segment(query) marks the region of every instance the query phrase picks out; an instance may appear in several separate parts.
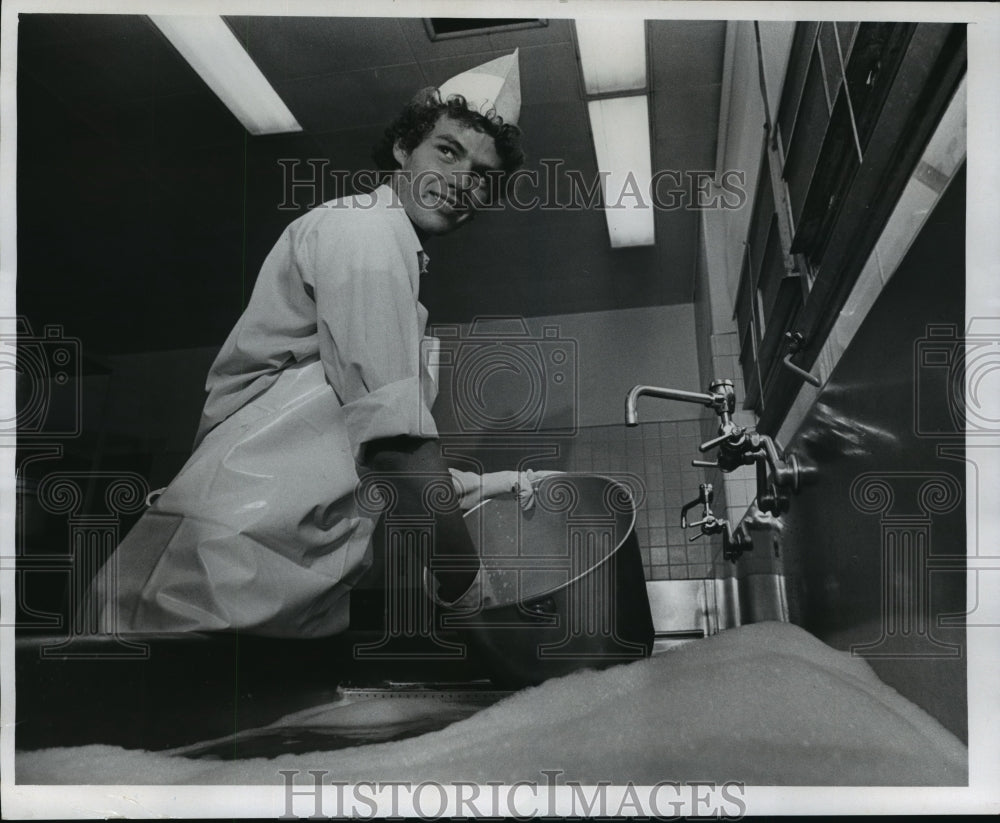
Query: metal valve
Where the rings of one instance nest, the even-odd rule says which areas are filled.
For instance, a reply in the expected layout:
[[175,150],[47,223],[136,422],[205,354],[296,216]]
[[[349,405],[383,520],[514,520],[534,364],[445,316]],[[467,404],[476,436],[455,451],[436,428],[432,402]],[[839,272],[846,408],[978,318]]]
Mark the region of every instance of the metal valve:
[[[699,487],[699,497],[682,506],[681,513],[681,528],[685,529],[697,527],[702,527],[702,531],[691,539],[696,539],[709,532],[705,531],[705,526],[713,527],[717,521],[711,510],[711,504],[714,498],[714,490],[711,483],[702,483]],[[702,519],[688,523],[687,518],[687,512],[698,505],[702,505]]]
[[718,448],[718,456],[715,462],[694,460],[691,465],[717,469],[725,473],[731,472],[743,465],[756,465],[757,503],[761,510],[779,515],[787,511],[789,500],[786,490],[795,493],[800,490],[804,477],[808,474],[794,455],[787,455],[775,440],[752,429],[747,429],[730,424],[720,436],[700,445],[699,450],[703,452]]
[[[741,466],[752,465],[756,467],[757,492],[756,504],[762,512],[779,515],[788,509],[788,491],[795,493],[815,474],[815,468],[802,463],[792,454],[786,455],[780,445],[769,436],[758,433],[755,429],[736,425],[732,418],[735,408],[735,393],[732,380],[720,379],[711,382],[706,393],[643,385],[632,386],[626,397],[626,426],[638,426],[637,401],[642,395],[702,405],[711,409],[720,418],[717,436],[701,444],[698,449],[702,454],[718,449],[715,461],[692,459],[691,466],[717,469],[724,473],[732,472]],[[728,521],[716,518],[711,511],[713,492],[711,484],[701,484],[699,497],[682,507],[681,522],[683,528],[699,527],[700,531],[692,540],[706,534],[723,534],[726,556],[732,560],[752,545],[740,528],[735,536]],[[819,386],[817,379],[790,363],[791,354],[785,360],[786,365],[805,379]],[[688,524],[687,511],[700,504],[703,510],[701,520]],[[798,352],[803,343],[802,335],[789,333],[791,353]]]
[[[681,527],[685,529],[699,527],[699,533],[688,539],[692,541],[706,535],[721,534],[723,538],[723,557],[734,563],[743,552],[753,548],[752,542],[742,530],[734,532],[728,520],[717,518],[711,510],[711,504],[714,498],[714,491],[711,483],[699,484],[699,496],[681,507]],[[702,505],[702,519],[688,523],[687,513],[690,509]]]

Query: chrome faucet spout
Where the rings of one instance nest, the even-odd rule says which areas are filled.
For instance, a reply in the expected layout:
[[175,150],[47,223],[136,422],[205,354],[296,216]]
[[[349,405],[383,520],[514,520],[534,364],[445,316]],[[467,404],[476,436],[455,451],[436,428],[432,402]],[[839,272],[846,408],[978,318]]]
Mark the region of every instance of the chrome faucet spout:
[[[725,399],[723,395],[687,391],[646,385],[636,385],[631,388],[627,394],[626,401],[626,426],[638,426],[637,405],[638,398],[643,395],[665,399],[694,403],[712,408],[718,407]],[[731,388],[731,383],[727,381],[718,381],[720,385],[724,382]]]

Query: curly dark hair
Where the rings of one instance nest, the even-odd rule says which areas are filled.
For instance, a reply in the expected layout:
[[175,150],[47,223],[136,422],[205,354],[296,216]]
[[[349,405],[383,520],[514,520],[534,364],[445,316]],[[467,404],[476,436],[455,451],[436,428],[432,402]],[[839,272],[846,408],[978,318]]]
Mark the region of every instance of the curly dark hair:
[[437,88],[429,87],[418,92],[385,131],[382,140],[375,146],[372,156],[379,169],[388,172],[399,168],[399,164],[392,153],[397,141],[407,153],[416,148],[434,128],[441,116],[446,114],[453,119],[492,137],[501,162],[501,170],[497,180],[499,193],[504,192],[507,176],[523,165],[525,158],[520,144],[521,132],[517,126],[506,123],[492,110],[484,115],[470,108],[462,95],[450,95],[447,100],[442,100]]

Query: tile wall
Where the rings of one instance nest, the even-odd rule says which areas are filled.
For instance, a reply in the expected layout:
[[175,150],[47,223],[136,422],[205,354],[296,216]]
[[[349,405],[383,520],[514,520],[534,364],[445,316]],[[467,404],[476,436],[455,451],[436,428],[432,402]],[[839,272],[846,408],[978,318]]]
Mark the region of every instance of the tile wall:
[[697,448],[702,436],[699,419],[676,422],[651,422],[628,428],[620,424],[581,428],[567,452],[564,467],[567,471],[603,473],[627,472],[640,478],[645,490],[645,497],[637,513],[636,531],[642,553],[647,580],[711,578],[713,555],[721,547],[703,537],[691,543],[680,527],[680,511],[684,503],[697,497],[699,484],[705,482],[704,469],[691,467],[690,461],[698,456]]

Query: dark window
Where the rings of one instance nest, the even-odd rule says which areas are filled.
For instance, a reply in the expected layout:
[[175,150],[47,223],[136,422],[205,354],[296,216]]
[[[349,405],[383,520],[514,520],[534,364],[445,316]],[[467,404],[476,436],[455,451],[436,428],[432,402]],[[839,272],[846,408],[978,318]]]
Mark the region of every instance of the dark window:
[[806,342],[793,362],[810,369],[966,68],[966,28],[958,24],[815,22],[797,24],[780,102],[764,138],[762,167],[748,232],[735,313],[742,345],[741,356],[747,393],[745,406],[758,412],[761,431],[774,431],[781,422],[802,381],[780,363],[788,351],[785,334],[798,331]]
[[541,19],[529,18],[425,18],[425,24],[429,35],[432,40],[484,34],[547,26],[547,22]]

